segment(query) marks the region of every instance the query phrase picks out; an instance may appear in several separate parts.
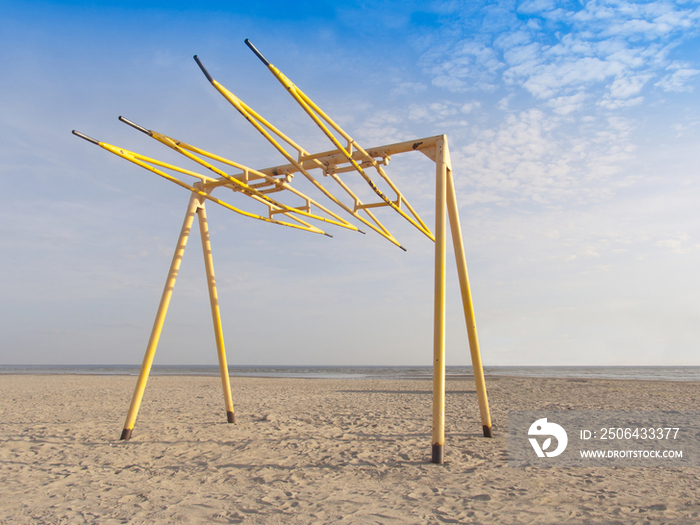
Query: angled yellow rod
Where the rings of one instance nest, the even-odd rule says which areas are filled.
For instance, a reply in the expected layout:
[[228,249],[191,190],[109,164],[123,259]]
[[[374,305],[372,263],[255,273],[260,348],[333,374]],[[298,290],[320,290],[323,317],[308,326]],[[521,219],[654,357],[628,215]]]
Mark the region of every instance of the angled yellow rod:
[[[374,215],[369,209],[367,205],[363,205],[359,199],[355,199],[355,203],[354,204],[356,209],[361,209],[376,223],[377,227],[382,230],[378,233],[382,233],[386,236],[393,238],[391,234],[383,225]],[[334,180],[344,189],[351,195],[354,195],[349,188],[336,173],[331,173],[328,175]]]
[[304,227],[282,221],[278,221],[273,219],[239,209],[201,190],[195,188],[153,167],[139,159],[134,157],[132,152],[104,143],[99,143],[103,148],[152,172],[196,194],[244,216],[272,223],[322,234],[330,236],[321,230],[307,223],[303,223]]
[[[247,38],[245,43],[267,67],[323,132],[346,158],[384,203],[395,210],[424,234],[434,241],[435,237],[429,229],[403,197],[396,187],[374,159],[370,156],[338,125],[329,117],[306,95],[296,86],[278,69],[267,60]],[[366,158],[396,193],[398,204],[390,200],[374,183],[352,156],[352,149],[354,145]],[[343,147],[335,136],[321,120],[322,119],[348,141],[348,148]],[[408,207],[414,217],[412,218],[399,207],[402,202]]]
[[[261,202],[267,205],[271,208],[276,206],[281,211],[288,213],[294,213],[306,216],[313,219],[358,231],[358,228],[350,223],[339,218],[338,221],[330,219],[295,208],[291,207],[272,199],[244,182],[239,180],[190,152],[193,148],[191,147],[187,148],[181,142],[159,133],[142,127],[120,116],[119,120],[144,133],[181,154],[203,166],[230,182],[241,192],[249,196],[255,196]],[[243,170],[258,173],[252,169],[240,164],[236,163],[236,167]],[[304,200],[312,200],[301,194]],[[217,182],[213,179],[209,179],[208,182]],[[262,174],[260,176],[267,177]],[[270,179],[274,180],[271,176]]]
[[[365,224],[401,248],[405,250],[400,244],[376,218],[368,213],[377,224],[376,226],[367,220],[334,196],[322,185],[294,158],[286,150],[257,120],[258,116],[261,122],[268,128],[298,151],[299,155],[306,153],[303,149],[252,110],[236,96],[211,77],[196,55],[195,60],[209,81],[269,142],[300,172],[318,189],[339,206]],[[355,203],[360,201],[353,193],[349,192]]]
[[[192,193],[188,206],[166,281],[158,308],[145,354],[120,439],[127,440],[131,438],[133,430],[143,397],[165,320],[175,284],[196,212],[199,202],[196,195]],[[92,139],[86,138],[86,140],[94,141]],[[84,138],[87,136],[77,135]]]
[[309,204],[318,208],[335,219],[344,227],[364,234],[364,232],[329,209],[290,185],[289,183],[284,180],[276,179],[275,177],[247,167],[243,165],[182,142],[178,142],[179,146],[183,148],[232,166],[239,168],[243,171],[243,175],[247,174],[247,178],[251,176],[262,179],[273,185],[273,187],[288,191],[308,202]]
[[[230,102],[279,152],[319,190],[336,204],[381,235],[402,249],[406,250],[400,244],[376,218],[368,212],[367,213],[377,225],[373,224],[334,196],[310,174],[300,162],[289,154],[286,150],[270,133],[268,129],[296,149],[300,157],[307,152],[271,124],[261,117],[221,84],[212,78],[197,56],[193,57],[209,82]],[[350,194],[356,204],[360,202],[357,196],[345,187],[346,191]],[[322,163],[317,161],[317,167],[323,167]]]
[[[435,240],[433,234],[411,206],[385,172],[379,163],[370,155],[351,137],[324,112],[304,93],[290,81],[274,66],[270,63],[269,68],[278,79],[288,90],[307,113],[322,130],[338,149],[384,202],[389,205],[432,240]],[[365,161],[375,168],[380,175],[397,195],[398,206],[387,198],[376,186],[353,156],[353,146],[361,154]],[[344,148],[318,117],[317,113],[322,118],[348,141],[348,149]],[[414,218],[410,217],[400,209],[402,203],[409,209]]]
[[147,163],[154,160],[122,148],[98,141],[79,132],[73,130],[73,134],[95,144],[112,153],[144,168],[202,197],[244,216],[276,224],[320,234],[330,237],[332,236],[316,227],[295,219],[299,222],[302,222],[302,226],[273,219],[241,210],[219,199],[200,189],[194,187],[152,166]]
[[206,213],[204,202],[200,202],[197,211],[200,229],[200,234],[204,256],[205,268],[209,292],[210,302],[218,358],[228,424],[229,423],[235,423],[235,418],[233,402],[231,392],[230,380],[226,356],[216,282],[213,263],[212,250]]
[[462,233],[452,171],[449,156],[446,136],[443,144],[447,163],[447,185],[446,202],[457,267],[471,357],[473,371],[484,437],[493,437],[492,424],[490,414],[486,385],[478,338],[473,304],[469,281]]
[[185,174],[189,175],[196,178],[200,179],[201,182],[215,182],[216,179],[189,170],[164,162],[154,159],[148,157],[134,152],[129,152],[134,158],[143,161],[168,169]]
[[[364,234],[365,233],[329,209],[290,185],[286,181],[282,181],[270,175],[217,155],[185,143],[168,137],[169,139],[174,141],[182,148],[202,155],[225,164],[227,164],[242,170],[243,175],[251,176],[262,179],[272,184],[276,187],[286,190],[300,197],[312,205],[318,208],[338,221],[341,226],[357,231]],[[208,183],[203,187],[217,186],[222,184],[222,180],[217,180],[212,183]],[[227,180],[232,177],[228,175]]]

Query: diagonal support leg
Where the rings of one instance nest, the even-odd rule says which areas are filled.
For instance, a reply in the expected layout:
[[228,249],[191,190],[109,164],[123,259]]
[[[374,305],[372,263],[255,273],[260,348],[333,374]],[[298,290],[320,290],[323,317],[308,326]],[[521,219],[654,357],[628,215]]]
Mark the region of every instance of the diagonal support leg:
[[189,236],[196,211],[199,204],[195,194],[191,194],[186,214],[180,234],[156,316],[131,403],[120,439],[130,439],[142,400],[161,333],[181,263]]
[[225,351],[218,297],[215,278],[211,245],[205,207],[203,201],[197,209],[206,272],[217,350],[220,372],[223,390],[228,423],[235,423],[235,417],[230,384],[230,380]]
[[469,344],[483,431],[485,437],[493,437],[486,387],[480,352],[473,306],[469,282],[457,202],[452,171],[447,169],[447,205],[458,272],[460,287],[468,335]]

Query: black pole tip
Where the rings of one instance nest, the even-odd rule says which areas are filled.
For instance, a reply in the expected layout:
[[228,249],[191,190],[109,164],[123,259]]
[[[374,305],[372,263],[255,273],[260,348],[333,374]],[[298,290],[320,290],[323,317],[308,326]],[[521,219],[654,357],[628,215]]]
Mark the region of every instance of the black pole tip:
[[125,429],[127,428],[123,429],[120,439],[121,440],[127,440],[131,438],[132,432],[133,429]]
[[403,250],[405,252],[407,252],[407,249],[400,245],[399,244],[399,248]]
[[432,455],[431,462],[437,464],[444,464],[444,445],[438,444],[432,444]]
[[495,437],[493,435],[492,429],[490,426],[482,425],[483,429],[483,433],[484,437],[491,438]]
[[75,130],[72,130],[72,134],[73,134],[83,139],[96,145],[99,145],[99,141],[96,140],[90,137]]
[[201,62],[197,55],[192,56],[196,62],[207,79],[211,84],[213,80],[213,79]]
[[152,136],[152,132],[149,130],[129,120],[122,116],[119,116],[118,119],[120,121],[150,136]]
[[324,235],[328,237],[333,238],[333,235],[323,232]]
[[235,424],[235,417],[234,412],[228,411],[227,412],[227,422],[230,424]]
[[270,66],[270,63],[262,54],[252,43],[249,39],[245,39],[244,42],[256,55],[266,66]]
[[367,233],[362,230],[358,229],[357,231],[362,234],[365,235],[367,235],[365,234]]

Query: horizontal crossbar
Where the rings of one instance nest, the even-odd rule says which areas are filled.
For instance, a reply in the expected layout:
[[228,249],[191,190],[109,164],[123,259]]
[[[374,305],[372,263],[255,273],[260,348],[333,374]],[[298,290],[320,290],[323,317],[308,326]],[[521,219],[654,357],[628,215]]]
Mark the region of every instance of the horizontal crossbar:
[[[368,149],[367,153],[374,158],[380,159],[388,156],[411,151],[420,151],[434,147],[441,135],[380,146]],[[320,168],[318,161],[327,166],[346,163],[348,159],[338,149],[302,157],[300,165],[306,169]],[[292,163],[256,170],[268,176],[287,176],[299,171]],[[215,187],[229,182],[222,180],[205,184],[206,187]],[[247,176],[243,173],[231,174],[231,177],[242,180]],[[352,156],[357,160],[365,159],[361,152],[354,152]],[[262,178],[249,172],[248,178],[252,180]]]

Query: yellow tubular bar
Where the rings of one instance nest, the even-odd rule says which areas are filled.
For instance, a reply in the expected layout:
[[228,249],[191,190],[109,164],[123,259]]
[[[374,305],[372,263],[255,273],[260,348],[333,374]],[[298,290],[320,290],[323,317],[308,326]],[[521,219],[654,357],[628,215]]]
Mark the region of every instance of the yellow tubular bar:
[[226,164],[236,167],[249,174],[262,179],[294,194],[304,199],[314,206],[326,213],[338,221],[341,226],[356,231],[360,231],[358,228],[313,199],[312,199],[286,182],[278,180],[271,176],[254,169],[249,168],[243,165],[182,142],[178,141],[178,145],[182,148],[202,155]]
[[234,409],[231,391],[230,380],[226,356],[223,334],[216,281],[214,270],[211,244],[205,206],[203,202],[197,209],[200,230],[200,235],[202,244],[210,301],[220,372],[228,423],[235,423],[235,418]]
[[[136,159],[168,169],[192,176],[199,179],[203,182],[214,182],[215,180],[213,178],[167,163],[133,152],[129,151],[128,153]],[[123,148],[119,148],[120,150]]]
[[[273,65],[269,63],[268,68],[310,117],[358,172],[378,196],[383,200],[385,204],[391,207],[434,242],[435,237],[425,224],[410,206],[374,159],[370,156],[339,126],[323,112],[320,108]],[[415,217],[415,220],[408,215],[379,189],[352,156],[352,148],[353,144],[368,160],[378,172],[390,185],[400,199],[404,202]],[[343,147],[335,136],[324,124],[320,118],[324,120],[348,141],[348,148]]]
[[436,160],[436,204],[435,219],[436,223],[435,262],[434,322],[433,384],[433,417],[432,440],[432,462],[441,464],[444,460],[445,426],[445,336],[446,306],[446,225],[447,167],[444,154],[444,143],[438,142]]
[[433,241],[436,240],[429,228],[409,203],[403,196],[396,187],[378,162],[354,141],[353,144],[357,150],[364,154],[371,162],[373,166],[376,170],[389,185],[396,194],[400,200],[399,202],[404,204],[411,213],[415,219],[420,225],[419,231],[420,230]]
[[[278,180],[271,176],[254,169],[249,168],[246,166],[180,141],[167,137],[169,139],[174,141],[181,148],[204,156],[228,165],[235,167],[251,174],[292,193],[306,200],[312,205],[317,207],[338,221],[340,226],[357,231],[361,230],[321,204],[307,196],[287,183]],[[220,181],[215,181],[212,184],[220,185]],[[229,181],[230,174],[226,177]],[[205,183],[205,188],[209,185]]]
[[[451,166],[447,166],[447,208],[452,236],[465,318],[474,377],[484,437],[493,437],[492,427],[485,379],[479,344],[473,304],[468,275],[464,245],[461,229],[456,194]],[[448,152],[446,137],[444,143],[444,151]]]
[[[150,136],[181,154],[203,166],[230,182],[239,188],[242,193],[254,195],[270,207],[276,207],[287,213],[296,213],[320,221],[351,229],[357,231],[356,227],[346,221],[341,222],[313,214],[305,211],[290,207],[271,198],[245,183],[235,178],[213,165],[209,163],[180,146],[179,142],[171,138],[151,130]],[[241,165],[241,169],[245,169],[251,172],[256,171]]]
[[330,235],[312,225],[305,223],[305,227],[294,224],[276,220],[241,210],[225,202],[220,200],[201,190],[189,185],[170,175],[148,164],[148,158],[130,151],[102,142],[98,142],[98,145],[110,152],[142,167],[202,197],[244,216],[276,224],[330,236]]
[[[346,205],[334,196],[307,171],[300,162],[288,153],[285,149],[256,118],[252,113],[248,111],[248,106],[216,80],[211,79],[210,82],[246,119],[301,173],[319,190],[336,204],[375,231],[396,245],[403,249],[401,245],[373,215],[369,214],[378,225],[373,224]],[[298,151],[301,156],[307,152],[297,145],[265,120],[261,119],[270,130],[288,143]],[[351,197],[356,201],[360,200],[352,193],[350,193]]]
[[[166,281],[156,315],[149,340],[135,388],[120,439],[127,440],[131,438],[132,433],[140,407],[165,320],[175,284],[196,212],[199,202],[196,196],[191,194],[188,206]],[[93,142],[100,145],[97,141]]]
[[238,99],[238,101],[244,110],[264,126],[271,130],[298,152],[300,156],[308,153],[299,145],[264,118],[242,100]]
[[[377,225],[387,237],[392,235],[390,233],[383,225],[373,214],[368,208],[368,206],[360,203],[359,199],[355,199],[355,205],[356,209],[362,209],[371,219],[375,221]],[[334,173],[331,173],[329,176],[334,180],[344,189],[351,195],[355,195],[351,191],[349,187],[343,182],[341,178]]]

